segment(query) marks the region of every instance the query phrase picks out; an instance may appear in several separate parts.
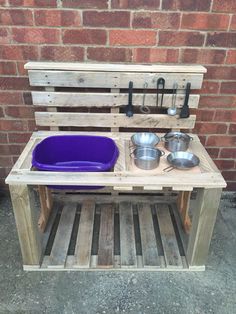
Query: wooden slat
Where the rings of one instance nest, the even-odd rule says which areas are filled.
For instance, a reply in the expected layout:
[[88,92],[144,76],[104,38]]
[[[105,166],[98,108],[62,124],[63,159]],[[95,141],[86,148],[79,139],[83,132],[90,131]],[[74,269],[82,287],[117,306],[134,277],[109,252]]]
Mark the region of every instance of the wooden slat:
[[129,82],[133,80],[134,88],[143,88],[144,81],[148,83],[148,88],[156,89],[158,78],[165,78],[165,88],[169,89],[173,88],[174,83],[177,83],[179,89],[185,89],[187,82],[191,82],[191,89],[201,89],[203,78],[203,74],[187,73],[147,73],[138,73],[140,74],[129,72],[99,72],[65,71],[29,70],[29,75],[30,85],[35,86],[62,87],[70,87],[93,88],[128,88]]
[[100,71],[111,72],[115,71],[120,72],[118,71],[129,72],[168,72],[173,73],[171,72],[182,73],[206,73],[206,68],[200,65],[158,65],[150,64],[146,65],[138,64],[128,64],[106,63],[89,63],[81,62],[83,63],[75,62],[77,63],[63,62],[27,62],[24,67],[29,70],[37,69],[42,70],[55,70],[86,71]]
[[123,114],[117,114],[109,113],[105,114],[95,113],[65,113],[61,112],[55,113],[39,112],[35,113],[36,124],[40,126],[75,126],[86,127],[90,126],[97,127],[127,127],[150,128],[172,128],[191,129],[195,126],[196,115],[190,115],[190,117],[185,119],[179,119],[175,116],[171,116],[164,114],[136,114],[130,118]]
[[120,224],[120,239],[121,261],[121,267],[137,267],[136,252],[135,241],[133,217],[132,204],[128,202],[123,202],[119,204]]
[[52,266],[53,267],[59,267],[63,268],[65,264],[68,249],[72,231],[74,221],[76,212],[76,204],[72,203],[68,203],[70,204],[65,205],[63,209],[58,227],[54,241],[50,256],[50,260],[51,262],[49,266],[48,267]]
[[[142,195],[142,191],[143,192],[147,193],[147,192],[140,189],[134,191],[138,194],[131,195],[127,194],[128,195],[115,195],[117,196],[112,195],[94,194],[90,194],[89,196],[89,200],[96,202],[98,204],[110,203],[131,202],[131,201],[136,202],[146,202],[148,201],[152,203],[174,203],[176,200],[176,196],[172,196],[168,194],[165,196],[166,195],[160,196],[155,196],[156,192],[149,193],[147,194],[149,195]],[[68,194],[64,195],[64,194],[59,193],[54,195],[55,200],[62,201],[66,201],[81,202],[81,203],[87,200],[88,200],[88,195],[86,194]]]
[[77,238],[75,250],[75,258],[74,267],[78,267],[89,268],[90,264],[91,254],[92,241],[93,231],[94,218],[95,208],[95,203],[91,201],[84,201],[83,205],[82,206],[80,217],[79,228],[77,236]]
[[43,233],[42,250],[43,254],[45,254],[45,252],[47,245],[52,229],[55,219],[57,215],[59,206],[57,206],[59,205],[54,203],[53,210],[51,212],[46,228],[44,234]]
[[125,158],[125,170],[128,171],[130,170],[131,162],[132,162],[131,160],[131,156],[130,152],[131,154],[130,143],[131,143],[130,138],[129,140],[125,140],[124,150]]
[[150,204],[149,204],[142,203],[138,204],[138,212],[140,229],[141,239],[142,248],[143,262],[144,267],[160,267],[160,260],[158,254],[157,246],[154,229]]
[[173,201],[171,205],[171,206],[173,214],[175,218],[175,220],[178,230],[181,241],[183,248],[185,254],[186,254],[188,241],[188,233],[187,235],[183,228],[181,218],[176,205]]
[[113,266],[113,258],[114,252],[113,254],[114,240],[114,214],[113,205],[111,204],[105,204],[102,208],[101,212],[100,225],[99,240],[98,257],[97,266],[100,267],[109,268]]
[[[49,136],[58,135],[84,135],[89,133],[87,132],[89,131],[54,131],[56,132],[41,130],[33,133],[31,138],[33,139],[37,138],[40,139],[45,138]],[[120,133],[114,132],[104,132],[96,131],[92,131],[88,134],[94,135],[98,135],[107,136],[115,140],[122,139],[124,139],[130,141],[131,136],[135,133],[133,132],[118,132]],[[193,137],[194,141],[200,142],[199,138],[196,134],[188,133],[189,135]],[[157,133],[158,136],[161,137],[165,135],[165,133]]]
[[221,187],[226,187],[226,183],[220,173],[197,173],[193,175],[185,172],[156,174],[151,176],[145,173],[117,172],[115,174],[111,172],[103,173],[98,172],[94,173],[89,172],[79,173],[67,172],[69,173],[55,172],[33,171],[19,171],[10,172],[5,182],[8,184],[50,185],[61,185],[62,181],[64,185],[81,185],[81,184],[89,186],[99,185],[112,186],[129,186],[133,187],[136,186],[140,187],[146,186],[146,187],[150,186],[153,188],[155,184],[159,187],[171,187],[178,191],[183,191],[182,187],[185,186],[212,188]]
[[156,212],[158,220],[161,237],[164,253],[167,268],[170,267],[177,267],[182,268],[183,266],[181,258],[179,251],[175,233],[172,222],[168,206],[167,204],[159,204],[156,208]]
[[[91,107],[118,107],[126,105],[128,102],[128,94],[126,93],[121,94],[115,93],[87,93],[55,92],[51,92],[33,91],[32,93],[33,105],[37,106],[48,107],[84,107],[82,106]],[[200,96],[195,94],[189,96],[189,102],[188,104],[190,108],[197,108],[198,106]],[[146,104],[151,107],[156,106],[156,94],[146,94]],[[133,94],[133,106],[139,106],[142,104],[143,96],[142,94]],[[172,102],[172,94],[164,94],[163,101],[163,107],[170,107]],[[178,94],[176,98],[176,108],[182,108],[185,96],[184,94]],[[161,99],[161,95],[159,95],[159,104]]]
[[120,140],[116,141],[116,143],[117,146],[119,151],[119,156],[116,163],[114,167],[114,172],[120,171],[124,171],[126,170],[125,159],[125,147],[124,140]]

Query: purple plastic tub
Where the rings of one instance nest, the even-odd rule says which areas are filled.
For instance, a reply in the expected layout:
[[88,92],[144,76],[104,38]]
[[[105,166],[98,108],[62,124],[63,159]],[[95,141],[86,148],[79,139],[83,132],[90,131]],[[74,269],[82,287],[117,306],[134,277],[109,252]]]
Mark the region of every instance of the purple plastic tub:
[[[39,170],[45,171],[68,172],[103,172],[110,171],[114,166],[119,154],[118,148],[113,140],[107,137],[100,136],[80,135],[62,135],[58,136],[52,136],[43,140],[34,148],[32,156],[32,165]],[[87,186],[53,186],[54,188],[65,189],[90,189],[101,188],[103,187]]]

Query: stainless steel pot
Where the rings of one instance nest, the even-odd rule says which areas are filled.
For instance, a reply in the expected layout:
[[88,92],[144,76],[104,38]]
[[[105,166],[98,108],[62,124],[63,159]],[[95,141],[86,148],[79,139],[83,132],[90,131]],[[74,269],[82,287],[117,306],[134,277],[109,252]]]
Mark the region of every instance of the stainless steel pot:
[[155,146],[159,143],[160,139],[159,138],[155,133],[147,132],[142,132],[140,133],[136,133],[132,135],[131,140],[133,145],[136,146],[149,147],[151,148]]
[[178,132],[170,132],[166,134],[165,135],[165,136],[161,138],[162,142],[163,140],[165,144],[164,145],[167,150],[171,152],[184,151],[186,151],[189,147],[190,141],[194,139],[186,133]]
[[134,162],[137,167],[141,169],[148,170],[154,169],[154,168],[158,167],[160,161],[160,157],[164,155],[165,154],[164,151],[158,150],[160,149],[145,147],[137,147],[132,153],[134,157]]

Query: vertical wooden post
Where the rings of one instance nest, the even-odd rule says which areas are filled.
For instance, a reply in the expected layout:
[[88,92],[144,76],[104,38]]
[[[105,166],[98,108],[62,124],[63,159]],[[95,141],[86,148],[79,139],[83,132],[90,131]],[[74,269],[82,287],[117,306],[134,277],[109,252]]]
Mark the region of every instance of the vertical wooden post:
[[40,265],[42,253],[42,237],[38,229],[37,217],[35,207],[34,195],[31,187],[24,185],[9,185],[10,190],[14,213],[18,234],[19,239],[20,243],[22,256],[24,265]]
[[199,189],[197,194],[196,205],[193,215],[192,223],[192,227],[190,232],[189,239],[186,256],[189,266],[201,266],[205,265],[207,257],[211,239],[216,218],[221,196],[222,188],[216,189]]
[[[113,113],[118,113],[120,112],[120,108],[118,107],[111,107],[110,112]],[[119,94],[120,93],[120,89],[118,88],[111,88],[110,91],[111,93],[115,93]],[[119,132],[119,127],[111,127],[111,132]]]
[[182,220],[182,224],[185,231],[185,232],[189,233],[189,231],[191,226],[191,222],[189,216],[189,208],[191,193],[191,191],[180,191],[178,197],[177,202],[177,206]]
[[[110,112],[113,113],[118,113],[120,112],[120,108],[118,107],[111,107]],[[120,93],[120,89],[118,88],[111,88],[110,91],[111,93],[115,93],[119,94]],[[111,132],[119,132],[119,127],[111,127]],[[111,194],[115,196],[115,195],[119,195],[119,192],[114,190],[112,190]]]
[[[47,107],[47,111],[50,112],[57,112],[57,108],[55,107]],[[45,91],[50,92],[54,92],[55,90],[55,88],[53,87],[45,87]],[[50,130],[53,131],[58,131],[59,129],[59,127],[55,126],[50,126]]]
[[41,208],[40,215],[38,222],[38,226],[41,231],[44,232],[45,228],[46,228],[47,222],[51,212],[52,206],[52,198],[50,190],[45,186],[38,186],[39,197],[40,201]]

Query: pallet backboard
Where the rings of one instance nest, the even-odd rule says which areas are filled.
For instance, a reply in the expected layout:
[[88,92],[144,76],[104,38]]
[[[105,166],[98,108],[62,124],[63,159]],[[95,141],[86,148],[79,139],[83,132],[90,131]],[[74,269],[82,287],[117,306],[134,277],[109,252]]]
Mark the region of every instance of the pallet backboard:
[[[32,91],[33,105],[45,107],[48,112],[36,112],[35,116],[37,125],[45,127],[49,127],[53,130],[59,127],[89,127],[102,128],[107,127],[118,130],[127,127],[131,128],[178,129],[190,129],[194,128],[196,116],[192,115],[186,119],[179,119],[178,115],[173,117],[164,114],[163,110],[171,106],[172,98],[172,92],[174,84],[178,83],[178,90],[176,100],[176,107],[181,108],[184,102],[186,85],[189,81],[193,90],[200,89],[203,81],[203,74],[207,71],[203,66],[138,65],[133,65],[78,63],[53,63],[29,62],[24,67],[28,69],[30,84],[32,86],[44,87],[46,91]],[[123,110],[128,103],[128,96],[127,89],[130,81],[133,81],[133,104],[136,109],[133,117],[127,118]],[[157,102],[159,105],[163,95],[156,93],[157,81],[160,77],[165,79],[165,87],[162,108],[157,108]],[[142,114],[137,107],[141,106],[143,99],[143,90],[145,82],[147,84],[145,104],[151,108],[151,114]],[[198,108],[199,94],[191,94],[189,100],[189,108]],[[91,112],[87,113],[83,110],[89,110],[94,107],[99,109],[95,112]],[[104,108],[110,108],[109,112],[104,112]],[[78,113],[78,107],[82,111]]]

